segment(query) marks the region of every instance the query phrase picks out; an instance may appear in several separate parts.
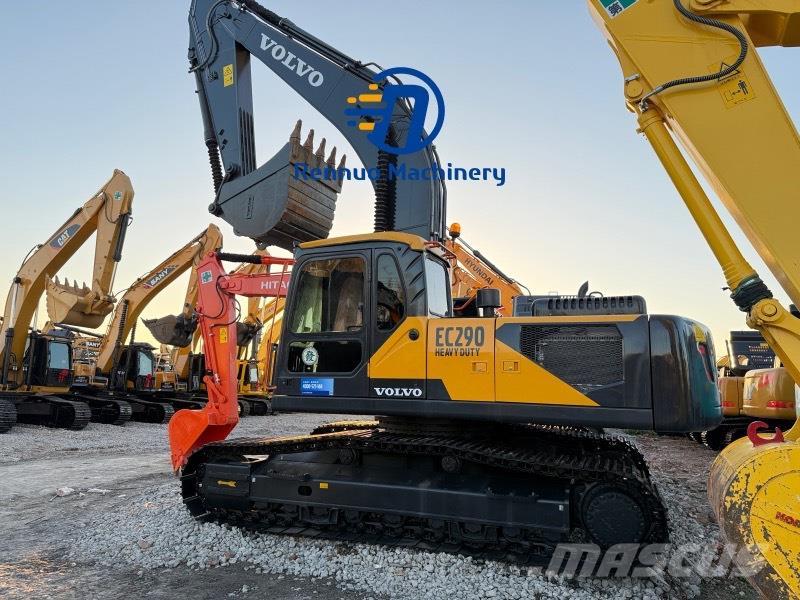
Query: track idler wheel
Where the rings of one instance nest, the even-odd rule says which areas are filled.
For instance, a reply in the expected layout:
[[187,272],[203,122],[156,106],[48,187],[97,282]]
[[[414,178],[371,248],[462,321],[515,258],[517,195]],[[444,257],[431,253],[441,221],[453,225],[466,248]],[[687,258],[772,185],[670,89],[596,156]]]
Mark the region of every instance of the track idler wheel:
[[91,420],[91,411],[88,405],[82,402],[72,401],[54,401],[50,403],[50,414],[45,424],[47,427],[68,429],[77,431],[85,428]]
[[589,487],[580,500],[579,506],[580,518],[591,541],[605,549],[617,544],[624,543],[640,543],[647,539],[653,524],[647,511],[640,500],[626,490],[610,484],[599,483]]
[[0,398],[0,434],[5,433],[12,429],[17,421],[17,412],[15,404],[10,400]]

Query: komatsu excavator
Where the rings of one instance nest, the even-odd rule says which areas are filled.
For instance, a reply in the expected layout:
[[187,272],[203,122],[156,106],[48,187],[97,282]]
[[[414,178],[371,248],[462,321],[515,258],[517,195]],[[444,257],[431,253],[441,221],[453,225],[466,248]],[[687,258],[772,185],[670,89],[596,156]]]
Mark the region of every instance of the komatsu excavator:
[[[192,268],[189,282],[196,281],[195,267],[203,255],[222,248],[222,234],[216,225],[210,224],[207,228],[148,272],[135,280],[127,289],[119,301],[98,349],[95,364],[86,366],[85,372],[78,372],[79,380],[73,383],[73,390],[81,394],[79,398],[89,400],[93,397],[100,397],[115,401],[122,407],[113,424],[122,424],[131,417],[138,421],[162,423],[168,421],[174,413],[174,403],[178,407],[200,406],[196,404],[187,404],[176,398],[163,398],[156,396],[155,377],[155,358],[150,344],[130,340],[138,318],[151,301],[183,273]],[[157,331],[163,336],[169,330],[169,343],[180,345],[189,343],[196,324],[190,307],[188,314],[161,324]],[[156,336],[161,343],[165,341]]]
[[[111,178],[44,243],[37,246],[23,262],[9,289],[0,333],[0,432],[9,430],[15,421],[76,429],[81,429],[92,419],[102,421],[107,412],[115,412],[115,402],[95,398],[87,403],[70,397],[69,389],[72,378],[72,363],[70,337],[63,333],[55,335],[49,327],[42,332],[36,331],[34,320],[42,296],[46,290],[48,314],[52,322],[93,327],[100,324],[113,308],[111,289],[130,220],[134,193],[130,180],[122,171],[115,170]],[[87,240],[96,233],[92,287],[63,284],[51,279]]]
[[[641,297],[628,297],[611,311],[598,311],[592,303],[559,302],[557,298],[534,304],[531,317],[497,318],[495,312],[503,303],[496,288],[478,290],[475,301],[480,317],[458,318],[453,313],[450,266],[455,254],[445,246],[446,193],[442,182],[376,179],[375,233],[327,239],[334,207],[326,190],[296,190],[309,182],[292,176],[292,144],[262,166],[256,167],[249,61],[255,55],[318,110],[349,140],[365,167],[386,174],[389,161],[401,161],[409,168],[429,169],[440,162],[432,145],[401,157],[379,148],[348,125],[347,100],[367,92],[392,100],[386,143],[399,146],[408,142],[413,110],[394,76],[345,55],[251,0],[194,0],[190,13],[190,59],[197,85],[216,195],[210,210],[259,243],[296,247],[274,371],[273,405],[276,410],[379,415],[375,421],[333,423],[304,436],[224,441],[237,422],[235,295],[277,295],[291,260],[211,254],[197,267],[201,282],[197,311],[204,342],[209,400],[202,411],[179,411],[169,425],[173,466],[181,470],[183,498],[191,514],[334,535],[412,537],[445,549],[459,547],[501,550],[534,560],[551,552],[560,541],[580,539],[607,547],[620,543],[663,542],[668,535],[665,511],[641,454],[628,441],[596,433],[594,428],[615,427],[682,432],[708,428],[721,419],[711,336],[703,325],[682,317],[647,315]],[[225,273],[221,260],[249,260],[281,267],[281,272],[245,279]],[[334,163],[317,152],[318,163]]]

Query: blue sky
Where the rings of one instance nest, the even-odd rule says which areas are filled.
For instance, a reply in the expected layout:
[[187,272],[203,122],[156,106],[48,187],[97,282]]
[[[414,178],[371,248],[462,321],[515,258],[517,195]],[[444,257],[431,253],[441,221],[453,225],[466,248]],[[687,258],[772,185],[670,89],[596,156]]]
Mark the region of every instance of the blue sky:
[[[467,166],[501,166],[507,168],[507,185],[498,188],[490,182],[450,183],[448,220],[461,222],[465,239],[537,293],[573,293],[584,280],[606,294],[641,293],[652,312],[689,315],[712,327],[720,350],[727,331],[745,327],[743,318],[724,292],[720,270],[645,140],[635,133],[635,121],[623,105],[619,65],[589,17],[583,0],[404,2],[371,1],[367,12],[363,3],[292,2],[281,0],[267,6],[353,57],[387,66],[414,66],[431,76],[443,91],[448,113],[437,146],[444,161]],[[0,102],[5,143],[0,148],[6,230],[0,241],[0,281],[8,282],[31,245],[44,240],[119,167],[131,176],[136,192],[133,221],[115,287],[121,289],[207,226],[211,187],[193,81],[186,63],[188,1],[158,2],[82,0],[74,3],[5,4],[0,29],[0,62],[6,75]],[[254,63],[258,162],[264,162],[283,145],[297,118],[347,152],[340,134],[264,67]],[[366,182],[348,182],[340,196],[334,235],[370,231],[372,190]],[[791,114],[798,114],[797,49],[771,49],[760,51]],[[184,285],[183,278],[145,310],[146,318],[179,311]],[[79,280],[90,278],[88,245],[60,273]],[[749,258],[774,289],[778,287],[730,219],[724,215]],[[230,251],[247,251],[252,247],[217,220]]]

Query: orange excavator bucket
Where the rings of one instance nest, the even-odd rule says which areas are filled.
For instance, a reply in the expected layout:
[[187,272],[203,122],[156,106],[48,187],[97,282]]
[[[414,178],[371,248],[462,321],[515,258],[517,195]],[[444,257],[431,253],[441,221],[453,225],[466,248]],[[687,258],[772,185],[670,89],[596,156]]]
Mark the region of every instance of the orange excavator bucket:
[[202,410],[192,410],[184,409],[177,412],[169,422],[168,429],[172,466],[175,471],[179,470],[186,462],[190,455],[206,444],[226,439],[238,422],[238,407],[234,402],[235,409],[233,414],[221,413],[216,407],[220,403],[214,398],[219,398],[220,388],[209,375],[203,378],[209,395],[209,402]]
[[113,309],[113,300],[109,297],[100,297],[85,285],[79,286],[75,283],[70,285],[67,279],[61,284],[56,276],[55,280],[48,278],[46,282],[46,300],[48,315],[51,321],[55,323],[63,323],[76,326],[90,328],[98,328]]

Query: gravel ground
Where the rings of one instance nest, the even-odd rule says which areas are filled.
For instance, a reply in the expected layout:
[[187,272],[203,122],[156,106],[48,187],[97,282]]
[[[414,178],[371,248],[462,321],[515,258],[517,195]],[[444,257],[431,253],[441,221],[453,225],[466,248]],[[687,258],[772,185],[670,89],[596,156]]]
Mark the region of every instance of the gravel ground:
[[[168,474],[165,427],[132,423],[121,429],[93,424],[80,433],[21,426],[0,438],[0,464],[18,485],[0,489],[0,567],[0,595],[27,597],[68,596],[67,590],[76,590],[74,598],[131,596],[215,598],[223,597],[344,599],[373,597],[450,599],[505,598],[757,598],[745,582],[737,578],[677,577],[669,573],[655,579],[562,579],[545,576],[541,571],[467,557],[377,546],[248,533],[214,524],[193,522],[180,502],[177,481]],[[669,512],[672,543],[677,547],[687,544],[716,548],[719,537],[705,495],[707,469],[716,454],[685,439],[641,435],[631,437],[645,454]],[[245,418],[234,433],[241,436],[306,432],[334,415],[292,415]],[[54,490],[67,485],[77,491],[58,498]]]

